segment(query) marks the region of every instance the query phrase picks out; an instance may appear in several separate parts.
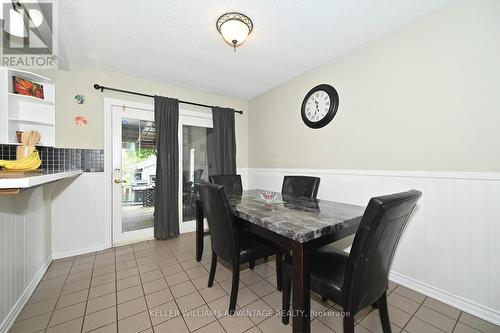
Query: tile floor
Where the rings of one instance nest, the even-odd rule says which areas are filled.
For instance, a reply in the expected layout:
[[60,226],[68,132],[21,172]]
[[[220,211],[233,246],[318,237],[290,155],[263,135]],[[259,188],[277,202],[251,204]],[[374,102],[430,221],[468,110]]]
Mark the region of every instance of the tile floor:
[[[213,288],[207,288],[209,260],[206,250],[202,263],[194,261],[194,234],[187,234],[176,239],[165,241],[149,241],[80,256],[54,261],[14,325],[11,332],[61,332],[65,333],[80,332],[171,332],[175,333],[190,332],[252,332],[291,332],[292,327],[283,325],[279,316],[272,314],[281,307],[281,294],[275,288],[276,275],[273,261],[262,262],[252,271],[247,267],[242,267],[240,288],[238,299],[238,309],[243,310],[236,316],[225,316],[229,300],[231,271],[219,264]],[[388,299],[393,332],[500,332],[499,327],[401,286],[391,284]],[[342,332],[342,319],[335,315],[337,306],[329,302],[323,303],[313,295],[311,304],[315,314],[311,324],[313,332]],[[377,309],[367,309],[356,316],[356,333],[382,332]],[[211,247],[207,238],[205,250]]]

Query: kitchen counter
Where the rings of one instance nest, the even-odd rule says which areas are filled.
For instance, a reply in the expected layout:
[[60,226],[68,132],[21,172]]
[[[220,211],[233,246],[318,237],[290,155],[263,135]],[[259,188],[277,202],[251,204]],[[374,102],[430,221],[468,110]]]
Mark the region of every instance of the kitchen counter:
[[72,171],[52,171],[48,172],[44,171],[37,173],[23,175],[15,174],[11,176],[3,174],[0,178],[0,189],[22,189],[29,188],[51,182],[63,179],[77,176],[81,174],[83,170],[76,170]]

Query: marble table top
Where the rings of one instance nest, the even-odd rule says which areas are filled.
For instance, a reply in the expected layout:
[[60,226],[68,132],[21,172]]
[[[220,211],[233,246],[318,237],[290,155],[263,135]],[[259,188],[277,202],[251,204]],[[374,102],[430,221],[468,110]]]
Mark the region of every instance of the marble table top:
[[236,215],[245,220],[270,230],[301,243],[306,242],[324,235],[337,232],[342,229],[358,225],[366,207],[361,206],[323,200],[306,198],[291,198],[283,197],[279,194],[272,204],[267,203],[258,195],[264,190],[251,190],[249,191],[244,191],[242,195],[229,195],[229,199]]

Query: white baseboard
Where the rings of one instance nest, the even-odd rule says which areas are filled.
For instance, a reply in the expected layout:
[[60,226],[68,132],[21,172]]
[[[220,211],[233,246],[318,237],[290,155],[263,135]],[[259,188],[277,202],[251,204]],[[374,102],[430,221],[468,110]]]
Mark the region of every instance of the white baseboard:
[[80,255],[92,252],[99,251],[109,248],[110,247],[105,244],[97,244],[86,247],[77,249],[75,249],[65,251],[53,252],[52,257],[54,260],[73,256]]
[[485,320],[493,323],[500,326],[500,312],[482,305],[452,294],[416,280],[391,270],[390,276],[390,280],[396,283],[442,302]]
[[0,325],[0,332],[8,332],[11,328],[22,310],[23,309],[46,272],[52,261],[52,256],[49,255],[45,260],[41,267],[36,274],[23,293],[19,298],[8,314],[4,320]]

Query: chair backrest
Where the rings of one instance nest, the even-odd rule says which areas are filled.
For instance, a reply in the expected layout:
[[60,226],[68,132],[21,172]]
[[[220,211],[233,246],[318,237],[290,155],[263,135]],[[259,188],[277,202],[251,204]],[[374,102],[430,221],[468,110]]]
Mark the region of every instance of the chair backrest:
[[300,176],[285,176],[283,181],[282,190],[282,195],[286,196],[299,197],[303,197],[316,198],[319,187],[320,182],[320,178],[316,177]]
[[346,269],[344,280],[345,311],[350,311],[354,313],[376,302],[388,287],[388,278],[394,254],[403,231],[421,195],[416,189],[410,191],[371,198],[369,202],[355,236]]
[[196,185],[199,192],[204,214],[208,221],[210,232],[212,250],[220,257],[229,263],[234,264],[239,252],[238,236],[236,228],[233,222],[234,218],[233,211],[222,185],[212,184],[205,182],[201,182]]
[[227,194],[242,194],[243,188],[242,190],[242,185],[241,176],[239,175],[211,175],[208,180],[212,183],[216,184],[223,185],[225,190]]

